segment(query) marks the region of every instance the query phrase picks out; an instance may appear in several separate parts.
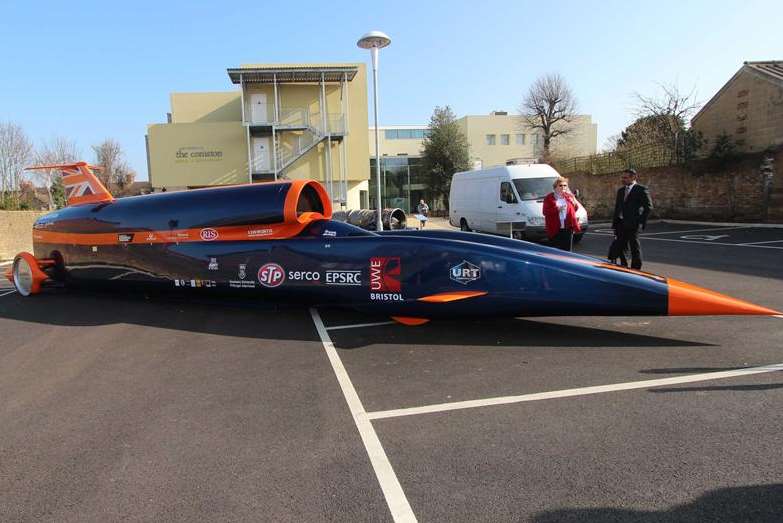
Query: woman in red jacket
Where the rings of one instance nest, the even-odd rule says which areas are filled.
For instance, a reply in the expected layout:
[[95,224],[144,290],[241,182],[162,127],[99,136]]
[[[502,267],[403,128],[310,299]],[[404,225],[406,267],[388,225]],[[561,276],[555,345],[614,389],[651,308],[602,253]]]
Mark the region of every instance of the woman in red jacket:
[[568,189],[568,178],[558,177],[553,184],[554,191],[546,196],[543,203],[543,213],[545,220],[546,231],[552,245],[563,250],[572,251],[573,235],[580,232],[580,227],[576,215],[576,211],[580,204]]

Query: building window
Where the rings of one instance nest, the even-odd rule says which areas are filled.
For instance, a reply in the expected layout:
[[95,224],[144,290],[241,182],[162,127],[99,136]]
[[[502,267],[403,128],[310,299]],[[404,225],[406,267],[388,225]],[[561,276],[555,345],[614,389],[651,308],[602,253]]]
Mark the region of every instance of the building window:
[[384,131],[385,140],[408,139],[415,139],[419,140],[423,139],[430,134],[429,129],[388,129]]
[[496,135],[492,134],[487,134],[486,137],[486,145],[495,145],[496,143]]
[[501,141],[501,145],[509,145],[510,143],[510,135],[508,134],[502,134],[500,135]]
[[525,145],[526,137],[526,135],[524,134],[516,134],[516,144],[519,145]]
[[537,145],[539,144],[540,135],[539,134],[535,134],[534,137],[534,144]]

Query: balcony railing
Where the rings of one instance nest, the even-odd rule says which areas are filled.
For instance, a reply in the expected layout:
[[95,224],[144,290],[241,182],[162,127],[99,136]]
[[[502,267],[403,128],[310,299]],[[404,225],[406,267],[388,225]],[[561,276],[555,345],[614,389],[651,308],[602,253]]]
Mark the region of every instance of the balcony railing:
[[299,129],[310,128],[322,135],[331,134],[337,134],[341,135],[346,133],[345,116],[341,113],[328,113],[327,118],[328,134],[323,128],[323,124],[321,113],[310,113],[307,108],[301,107],[281,107],[278,121],[274,122],[274,115],[260,119],[257,114],[255,119],[251,113],[247,122],[250,125],[275,125],[282,128],[290,128]]

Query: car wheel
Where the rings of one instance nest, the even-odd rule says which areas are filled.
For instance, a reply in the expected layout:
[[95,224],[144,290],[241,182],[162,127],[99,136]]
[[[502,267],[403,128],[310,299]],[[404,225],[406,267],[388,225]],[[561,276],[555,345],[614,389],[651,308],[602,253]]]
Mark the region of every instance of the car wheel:
[[465,218],[462,218],[460,221],[460,227],[461,231],[467,232],[471,232],[471,231]]

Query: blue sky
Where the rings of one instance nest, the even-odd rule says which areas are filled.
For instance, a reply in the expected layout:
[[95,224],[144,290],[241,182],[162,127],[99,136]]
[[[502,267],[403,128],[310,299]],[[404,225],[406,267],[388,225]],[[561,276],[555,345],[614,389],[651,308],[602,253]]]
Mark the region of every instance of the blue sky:
[[36,142],[59,134],[75,139],[86,159],[92,159],[90,145],[110,136],[122,142],[132,167],[146,179],[144,136],[147,124],[165,122],[170,91],[232,90],[224,69],[244,63],[369,61],[369,55],[354,44],[366,30],[381,29],[392,37],[392,45],[381,52],[380,124],[425,123],[436,105],[451,105],[457,114],[484,114],[494,109],[515,111],[528,85],[541,74],[556,70],[568,80],[577,96],[581,112],[591,114],[599,129],[599,144],[629,123],[633,92],[652,93],[660,82],[676,83],[684,90],[696,89],[699,100],[707,101],[746,60],[783,59],[779,1],[717,2],[601,2],[594,6],[586,2],[406,1],[367,3],[334,0],[315,2],[165,2],[29,2],[0,0],[0,120],[19,122]]

